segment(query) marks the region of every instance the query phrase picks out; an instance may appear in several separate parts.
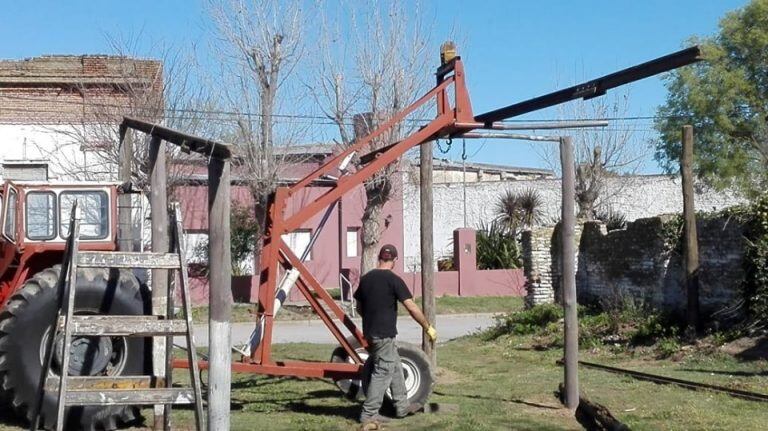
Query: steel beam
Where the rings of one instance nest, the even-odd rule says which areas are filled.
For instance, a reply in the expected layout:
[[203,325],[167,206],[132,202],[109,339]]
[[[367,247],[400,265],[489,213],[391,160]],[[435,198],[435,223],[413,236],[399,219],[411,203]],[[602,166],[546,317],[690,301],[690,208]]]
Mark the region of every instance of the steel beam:
[[604,95],[607,90],[665,72],[702,60],[701,51],[697,45],[689,48],[589,81],[581,84],[501,108],[475,116],[476,121],[489,124],[580,98],[587,99]]

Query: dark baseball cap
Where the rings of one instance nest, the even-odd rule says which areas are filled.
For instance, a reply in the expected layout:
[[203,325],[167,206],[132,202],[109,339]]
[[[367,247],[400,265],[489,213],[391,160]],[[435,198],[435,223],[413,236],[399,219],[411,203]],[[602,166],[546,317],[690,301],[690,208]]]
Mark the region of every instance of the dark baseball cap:
[[383,261],[389,261],[393,260],[398,257],[397,249],[392,244],[387,244],[382,246],[380,250],[378,258]]

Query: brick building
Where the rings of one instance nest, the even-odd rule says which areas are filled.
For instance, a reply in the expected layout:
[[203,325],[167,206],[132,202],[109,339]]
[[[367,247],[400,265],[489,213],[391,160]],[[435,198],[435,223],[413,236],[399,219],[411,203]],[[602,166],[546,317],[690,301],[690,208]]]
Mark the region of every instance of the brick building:
[[106,151],[115,142],[119,118],[126,113],[135,113],[138,106],[146,116],[155,116],[162,106],[162,66],[159,61],[131,59],[125,57],[97,55],[69,56],[54,55],[20,60],[0,60],[0,159],[4,165],[9,162],[18,167],[21,160],[34,161],[35,165],[48,164],[51,179],[111,179],[114,171],[98,153]]

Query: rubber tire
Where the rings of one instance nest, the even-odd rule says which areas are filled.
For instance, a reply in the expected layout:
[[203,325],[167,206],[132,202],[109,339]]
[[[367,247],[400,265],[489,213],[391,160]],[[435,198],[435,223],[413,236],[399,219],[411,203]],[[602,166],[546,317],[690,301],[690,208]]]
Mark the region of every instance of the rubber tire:
[[[40,346],[43,336],[55,319],[57,304],[57,293],[55,288],[60,272],[60,265],[39,272],[26,282],[8,301],[0,314],[0,383],[5,400],[9,400],[14,410],[19,416],[31,421],[32,410],[38,396],[37,389],[41,372]],[[86,310],[102,314],[135,315],[145,314],[149,307],[149,292],[130,271],[95,268],[78,268],[75,312]],[[66,429],[101,430],[112,430],[123,424],[134,422],[140,418],[138,408],[133,406],[85,406],[68,408]],[[151,351],[146,338],[126,338],[126,358],[121,375],[147,375],[149,363],[144,353]],[[40,424],[47,429],[53,429],[57,396],[49,391],[44,398]]]
[[[436,380],[434,371],[427,356],[420,347],[409,343],[397,342],[398,352],[403,362],[408,361],[419,374],[419,385],[409,397],[409,404],[426,405],[427,401],[433,390]],[[365,399],[364,385],[361,380],[337,379],[333,381],[346,397],[351,400],[361,401]],[[340,346],[332,351],[331,362],[344,363],[349,361],[349,356],[344,348]],[[367,355],[366,349],[362,348],[356,339],[352,338],[348,340],[358,354]],[[363,370],[364,378],[370,379],[371,365],[367,360]],[[385,402],[391,405],[391,401],[387,395]]]

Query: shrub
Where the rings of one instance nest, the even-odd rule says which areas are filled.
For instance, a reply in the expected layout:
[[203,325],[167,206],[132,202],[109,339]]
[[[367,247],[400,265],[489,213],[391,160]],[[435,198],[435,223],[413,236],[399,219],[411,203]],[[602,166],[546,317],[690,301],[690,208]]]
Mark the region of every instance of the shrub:
[[456,270],[456,269],[453,257],[448,256],[437,259],[437,271],[452,271]]
[[768,193],[759,198],[748,210],[747,233],[746,231],[747,245],[745,252],[745,293],[752,327],[765,328],[768,324]]
[[626,216],[622,213],[613,209],[609,209],[604,211],[600,212],[596,215],[596,219],[602,221],[606,226],[607,231],[618,230],[627,228],[627,221]]
[[656,350],[658,359],[664,359],[669,357],[676,353],[680,350],[681,346],[677,339],[677,338],[672,337],[660,339],[656,346]]
[[[254,214],[253,208],[242,204],[233,203],[230,212],[231,234],[231,253],[232,275],[244,275],[250,272],[252,264],[252,258],[256,242],[261,239],[256,237],[259,231],[259,226]],[[193,252],[195,256],[207,262],[209,250],[209,246],[208,241],[203,241],[198,244]],[[207,275],[207,264],[200,270]]]
[[649,345],[653,344],[658,340],[662,338],[674,337],[678,335],[679,329],[679,325],[671,319],[660,314],[651,313],[639,319],[635,330],[630,335],[631,343],[635,345]]
[[520,247],[514,232],[498,221],[493,221],[488,224],[482,223],[477,231],[476,237],[477,245],[477,265],[478,269],[514,269],[522,266],[522,261]]
[[497,323],[491,330],[489,334],[489,338],[493,339],[506,334],[527,335],[534,334],[546,328],[549,324],[557,322],[563,317],[563,310],[559,305],[553,304],[541,304],[526,310],[511,313],[497,318]]

